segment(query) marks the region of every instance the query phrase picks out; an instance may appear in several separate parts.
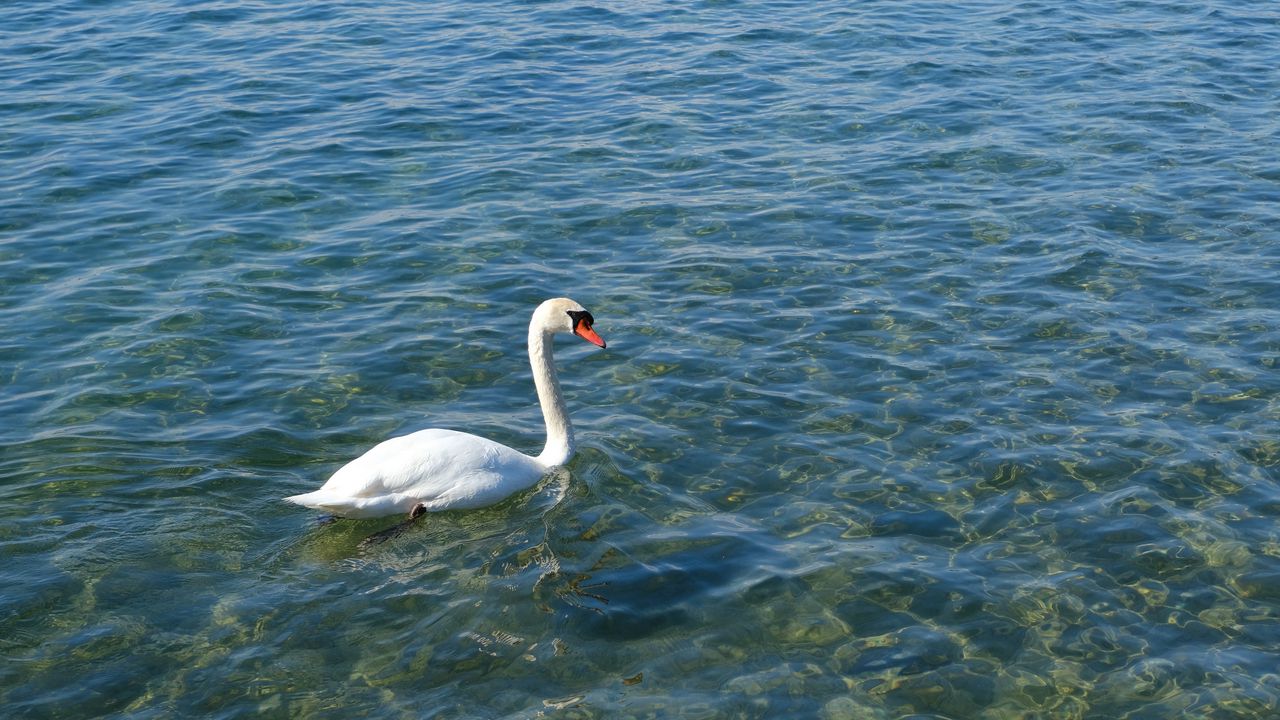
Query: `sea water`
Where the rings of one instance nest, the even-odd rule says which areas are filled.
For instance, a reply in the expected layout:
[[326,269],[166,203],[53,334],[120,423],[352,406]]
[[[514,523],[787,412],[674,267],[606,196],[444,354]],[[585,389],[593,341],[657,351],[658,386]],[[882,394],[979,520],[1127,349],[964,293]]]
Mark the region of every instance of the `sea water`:
[[[740,718],[1275,718],[1280,707],[1280,8],[1272,2],[699,1],[427,2],[19,0],[0,6],[0,696],[5,717]],[[319,522],[316,513],[285,503],[382,439],[430,426],[466,430],[536,453],[543,437],[524,347],[529,312],[550,296],[571,296],[593,311],[607,351],[564,337],[555,349],[580,451],[567,467],[490,509],[434,514],[384,544],[361,541],[401,520]]]

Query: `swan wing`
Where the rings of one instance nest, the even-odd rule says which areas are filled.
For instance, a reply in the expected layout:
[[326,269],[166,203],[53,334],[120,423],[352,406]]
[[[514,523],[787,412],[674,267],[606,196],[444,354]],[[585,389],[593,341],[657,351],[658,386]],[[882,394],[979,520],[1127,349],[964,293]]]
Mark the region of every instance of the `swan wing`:
[[449,430],[430,429],[384,441],[338,470],[318,491],[286,498],[290,502],[348,517],[372,517],[407,512],[420,503],[430,510],[476,508],[496,502],[535,483],[547,471],[538,461],[502,444],[473,435]]

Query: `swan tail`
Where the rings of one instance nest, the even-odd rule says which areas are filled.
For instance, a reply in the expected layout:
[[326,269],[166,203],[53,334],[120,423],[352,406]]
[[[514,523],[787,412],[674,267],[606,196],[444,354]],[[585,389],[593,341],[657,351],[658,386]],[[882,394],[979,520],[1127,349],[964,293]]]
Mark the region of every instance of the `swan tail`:
[[317,491],[283,498],[284,501],[310,508],[342,515],[352,507],[349,500],[333,497]]
[[369,498],[344,496],[327,493],[322,489],[313,492],[285,497],[285,501],[338,516],[350,518],[361,518],[376,517],[403,512],[408,513],[415,504],[412,498],[399,495],[382,496]]

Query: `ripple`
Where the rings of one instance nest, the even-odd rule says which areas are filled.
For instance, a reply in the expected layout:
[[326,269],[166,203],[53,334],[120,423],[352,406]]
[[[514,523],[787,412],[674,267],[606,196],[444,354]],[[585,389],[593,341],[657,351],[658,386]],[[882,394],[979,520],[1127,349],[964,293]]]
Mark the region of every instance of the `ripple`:
[[[1280,445],[1276,182],[1276,17],[1258,3],[1091,6],[864,3],[527,4],[108,4],[68,1],[0,10],[12,61],[0,68],[0,325],[0,540],[5,557],[0,694],[24,716],[366,713],[468,716],[1023,716],[1274,715]],[[541,429],[521,345],[531,304],[565,293],[591,306],[610,350],[560,345],[561,375],[583,446],[566,472],[489,510],[444,514],[372,550],[359,544],[386,522],[320,526],[277,499],[309,487],[383,437],[427,426],[459,427],[532,449]]]

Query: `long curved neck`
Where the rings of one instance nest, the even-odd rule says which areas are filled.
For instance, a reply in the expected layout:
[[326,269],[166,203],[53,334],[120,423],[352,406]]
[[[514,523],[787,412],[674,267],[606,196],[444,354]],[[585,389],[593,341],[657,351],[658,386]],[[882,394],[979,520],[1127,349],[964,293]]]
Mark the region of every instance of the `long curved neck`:
[[552,350],[553,335],[535,318],[529,329],[528,348],[533,377],[546,428],[546,443],[543,451],[536,460],[547,466],[561,465],[568,461],[574,450],[573,431],[564,403],[555,369]]

